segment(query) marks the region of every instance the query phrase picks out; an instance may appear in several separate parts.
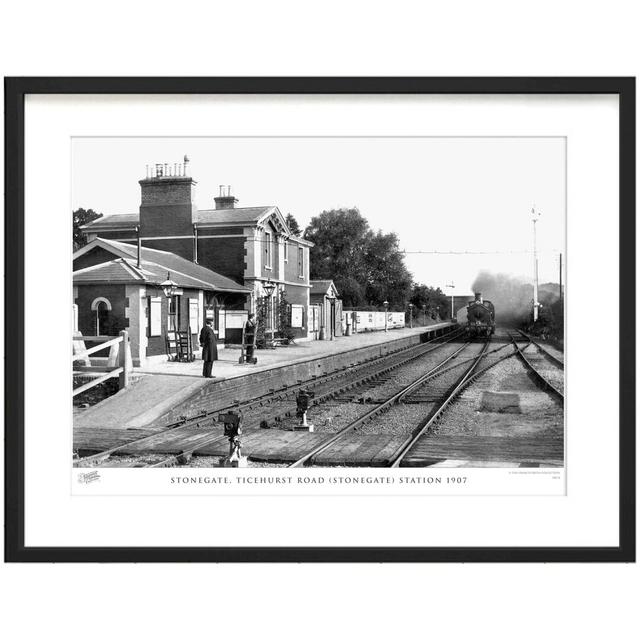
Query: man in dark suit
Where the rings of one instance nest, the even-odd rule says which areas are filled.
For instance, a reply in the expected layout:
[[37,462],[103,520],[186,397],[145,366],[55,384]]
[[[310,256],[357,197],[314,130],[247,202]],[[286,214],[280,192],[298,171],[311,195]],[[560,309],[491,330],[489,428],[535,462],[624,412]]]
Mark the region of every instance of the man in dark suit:
[[214,378],[211,374],[214,360],[218,360],[216,337],[212,326],[213,320],[207,320],[205,326],[200,332],[199,341],[202,349],[203,367],[203,376],[207,378]]

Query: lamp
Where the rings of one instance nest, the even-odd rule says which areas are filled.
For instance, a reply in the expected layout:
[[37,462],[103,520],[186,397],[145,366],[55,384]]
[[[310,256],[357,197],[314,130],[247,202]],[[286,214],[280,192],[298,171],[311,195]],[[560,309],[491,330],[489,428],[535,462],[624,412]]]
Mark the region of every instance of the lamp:
[[273,293],[276,287],[275,283],[271,282],[270,277],[267,282],[263,284],[263,288],[267,296],[270,297]]
[[167,280],[161,283],[160,287],[161,286],[163,290],[164,294],[166,298],[171,298],[176,293],[177,289],[177,284],[171,280],[171,275],[169,271],[167,274]]
[[388,330],[388,316],[387,309],[388,311],[389,302],[386,300],[382,303],[385,309],[385,332],[389,331]]
[[409,303],[409,314],[410,324],[410,328],[413,328],[412,322],[413,318],[412,315],[412,311],[414,306],[413,303]]
[[267,282],[263,283],[263,288],[269,300],[269,307],[267,315],[267,322],[269,331],[271,335],[271,341],[273,341],[274,335],[274,331],[272,318],[273,310],[272,299],[272,295],[276,287],[275,283],[271,282],[270,277]]

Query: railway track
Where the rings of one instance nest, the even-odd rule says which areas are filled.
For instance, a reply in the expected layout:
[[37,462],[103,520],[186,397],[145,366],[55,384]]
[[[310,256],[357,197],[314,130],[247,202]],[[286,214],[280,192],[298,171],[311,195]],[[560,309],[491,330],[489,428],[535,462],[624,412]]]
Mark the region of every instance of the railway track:
[[[511,338],[516,349],[517,356],[522,361],[533,376],[537,384],[551,395],[560,403],[564,406],[564,391],[556,381],[555,385],[549,378],[549,374],[541,370],[540,361],[536,362],[536,356],[528,355],[524,353],[524,348],[519,347],[516,338],[512,334]],[[527,335],[522,332],[518,332],[528,341],[527,346],[534,344],[542,354],[541,357],[551,362],[562,371],[562,376],[556,377],[559,382],[563,380],[564,364],[549,354]]]
[[[218,415],[231,410],[242,413],[244,421],[243,426],[245,430],[276,425],[283,418],[296,411],[295,394],[302,390],[315,393],[313,404],[318,404],[352,389],[366,386],[370,388],[388,380],[387,376],[401,367],[428,355],[460,337],[462,329],[419,345],[411,346],[381,357],[363,362],[335,372],[277,390],[271,389],[267,394],[245,403],[236,403],[214,411],[206,411],[168,426],[159,433],[164,434],[169,431],[178,439],[195,428],[203,430],[199,437],[194,437],[192,443],[179,454],[141,466],[155,467],[182,465],[199,449],[224,440],[217,422]],[[74,467],[98,466],[127,450],[143,448],[145,444],[153,445],[159,434],[154,433],[112,448],[74,460]]]
[[[294,468],[312,464],[317,457],[342,438],[381,418],[388,411],[400,404],[406,402],[427,384],[432,385],[434,379],[438,379],[438,386],[451,386],[451,379],[457,380],[454,387],[460,388],[466,379],[471,376],[482,359],[486,356],[490,342],[490,338],[479,345],[475,343],[479,348],[479,353],[463,362],[471,363],[465,368],[462,362],[449,367],[445,366],[471,344],[475,344],[470,341],[466,342],[461,348],[440,362],[434,367],[381,403],[373,407],[363,415],[352,421],[318,446],[312,449],[289,466]],[[423,425],[419,425],[418,429],[422,432]],[[452,395],[456,395],[452,392],[446,396]],[[462,364],[463,371],[459,372]],[[394,458],[399,457],[400,451]]]
[[[296,467],[341,465],[354,447],[378,434],[393,441],[373,466],[424,466],[424,453],[432,448],[444,415],[460,394],[490,368],[515,355],[525,366],[537,384],[563,404],[563,392],[539,370],[542,364],[563,373],[560,367],[535,350],[538,346],[525,334],[512,332],[484,341],[468,340],[462,345],[450,344],[461,334],[455,333],[315,379],[267,394],[243,404],[235,404],[229,407],[244,414],[243,433],[280,451],[278,442],[291,442],[280,419],[295,412],[295,395],[298,390],[310,390],[316,394],[312,404],[324,406],[325,415],[331,415],[335,406],[338,422],[359,415],[344,425],[332,424],[313,434],[291,434],[291,438],[305,435],[301,449],[274,459],[282,466]],[[77,461],[75,466],[132,466],[153,468],[190,465],[193,455],[219,457],[227,442],[217,418],[221,409],[193,417],[176,425],[170,432],[163,431]],[[255,452],[258,463],[266,464],[264,444]],[[268,429],[260,429],[267,423],[275,428],[273,442]],[[398,431],[385,431],[389,425],[407,425]],[[418,367],[427,369],[414,377]],[[440,451],[450,445],[440,443]],[[174,443],[181,442],[179,453]],[[130,456],[133,460],[118,455]]]
[[545,358],[562,370],[564,370],[564,361],[552,354],[548,349],[544,347],[536,340],[524,332],[520,330],[519,331],[520,334],[531,342]]

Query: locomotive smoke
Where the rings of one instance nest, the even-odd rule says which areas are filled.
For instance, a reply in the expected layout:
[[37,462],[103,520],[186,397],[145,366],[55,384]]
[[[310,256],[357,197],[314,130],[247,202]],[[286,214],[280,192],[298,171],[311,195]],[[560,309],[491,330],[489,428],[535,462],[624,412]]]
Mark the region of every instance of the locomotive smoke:
[[527,320],[530,312],[533,295],[533,286],[522,279],[504,274],[496,274],[486,271],[481,271],[476,278],[472,286],[473,292],[480,292],[483,298],[490,301],[494,304],[497,323],[518,324]]

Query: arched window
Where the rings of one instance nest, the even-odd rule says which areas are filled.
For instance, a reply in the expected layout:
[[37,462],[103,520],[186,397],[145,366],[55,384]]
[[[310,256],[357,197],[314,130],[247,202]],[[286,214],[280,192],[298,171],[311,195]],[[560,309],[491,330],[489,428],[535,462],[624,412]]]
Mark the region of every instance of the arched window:
[[110,325],[109,313],[112,309],[112,306],[109,300],[103,297],[97,297],[91,304],[91,309],[95,314],[95,335],[106,335]]

